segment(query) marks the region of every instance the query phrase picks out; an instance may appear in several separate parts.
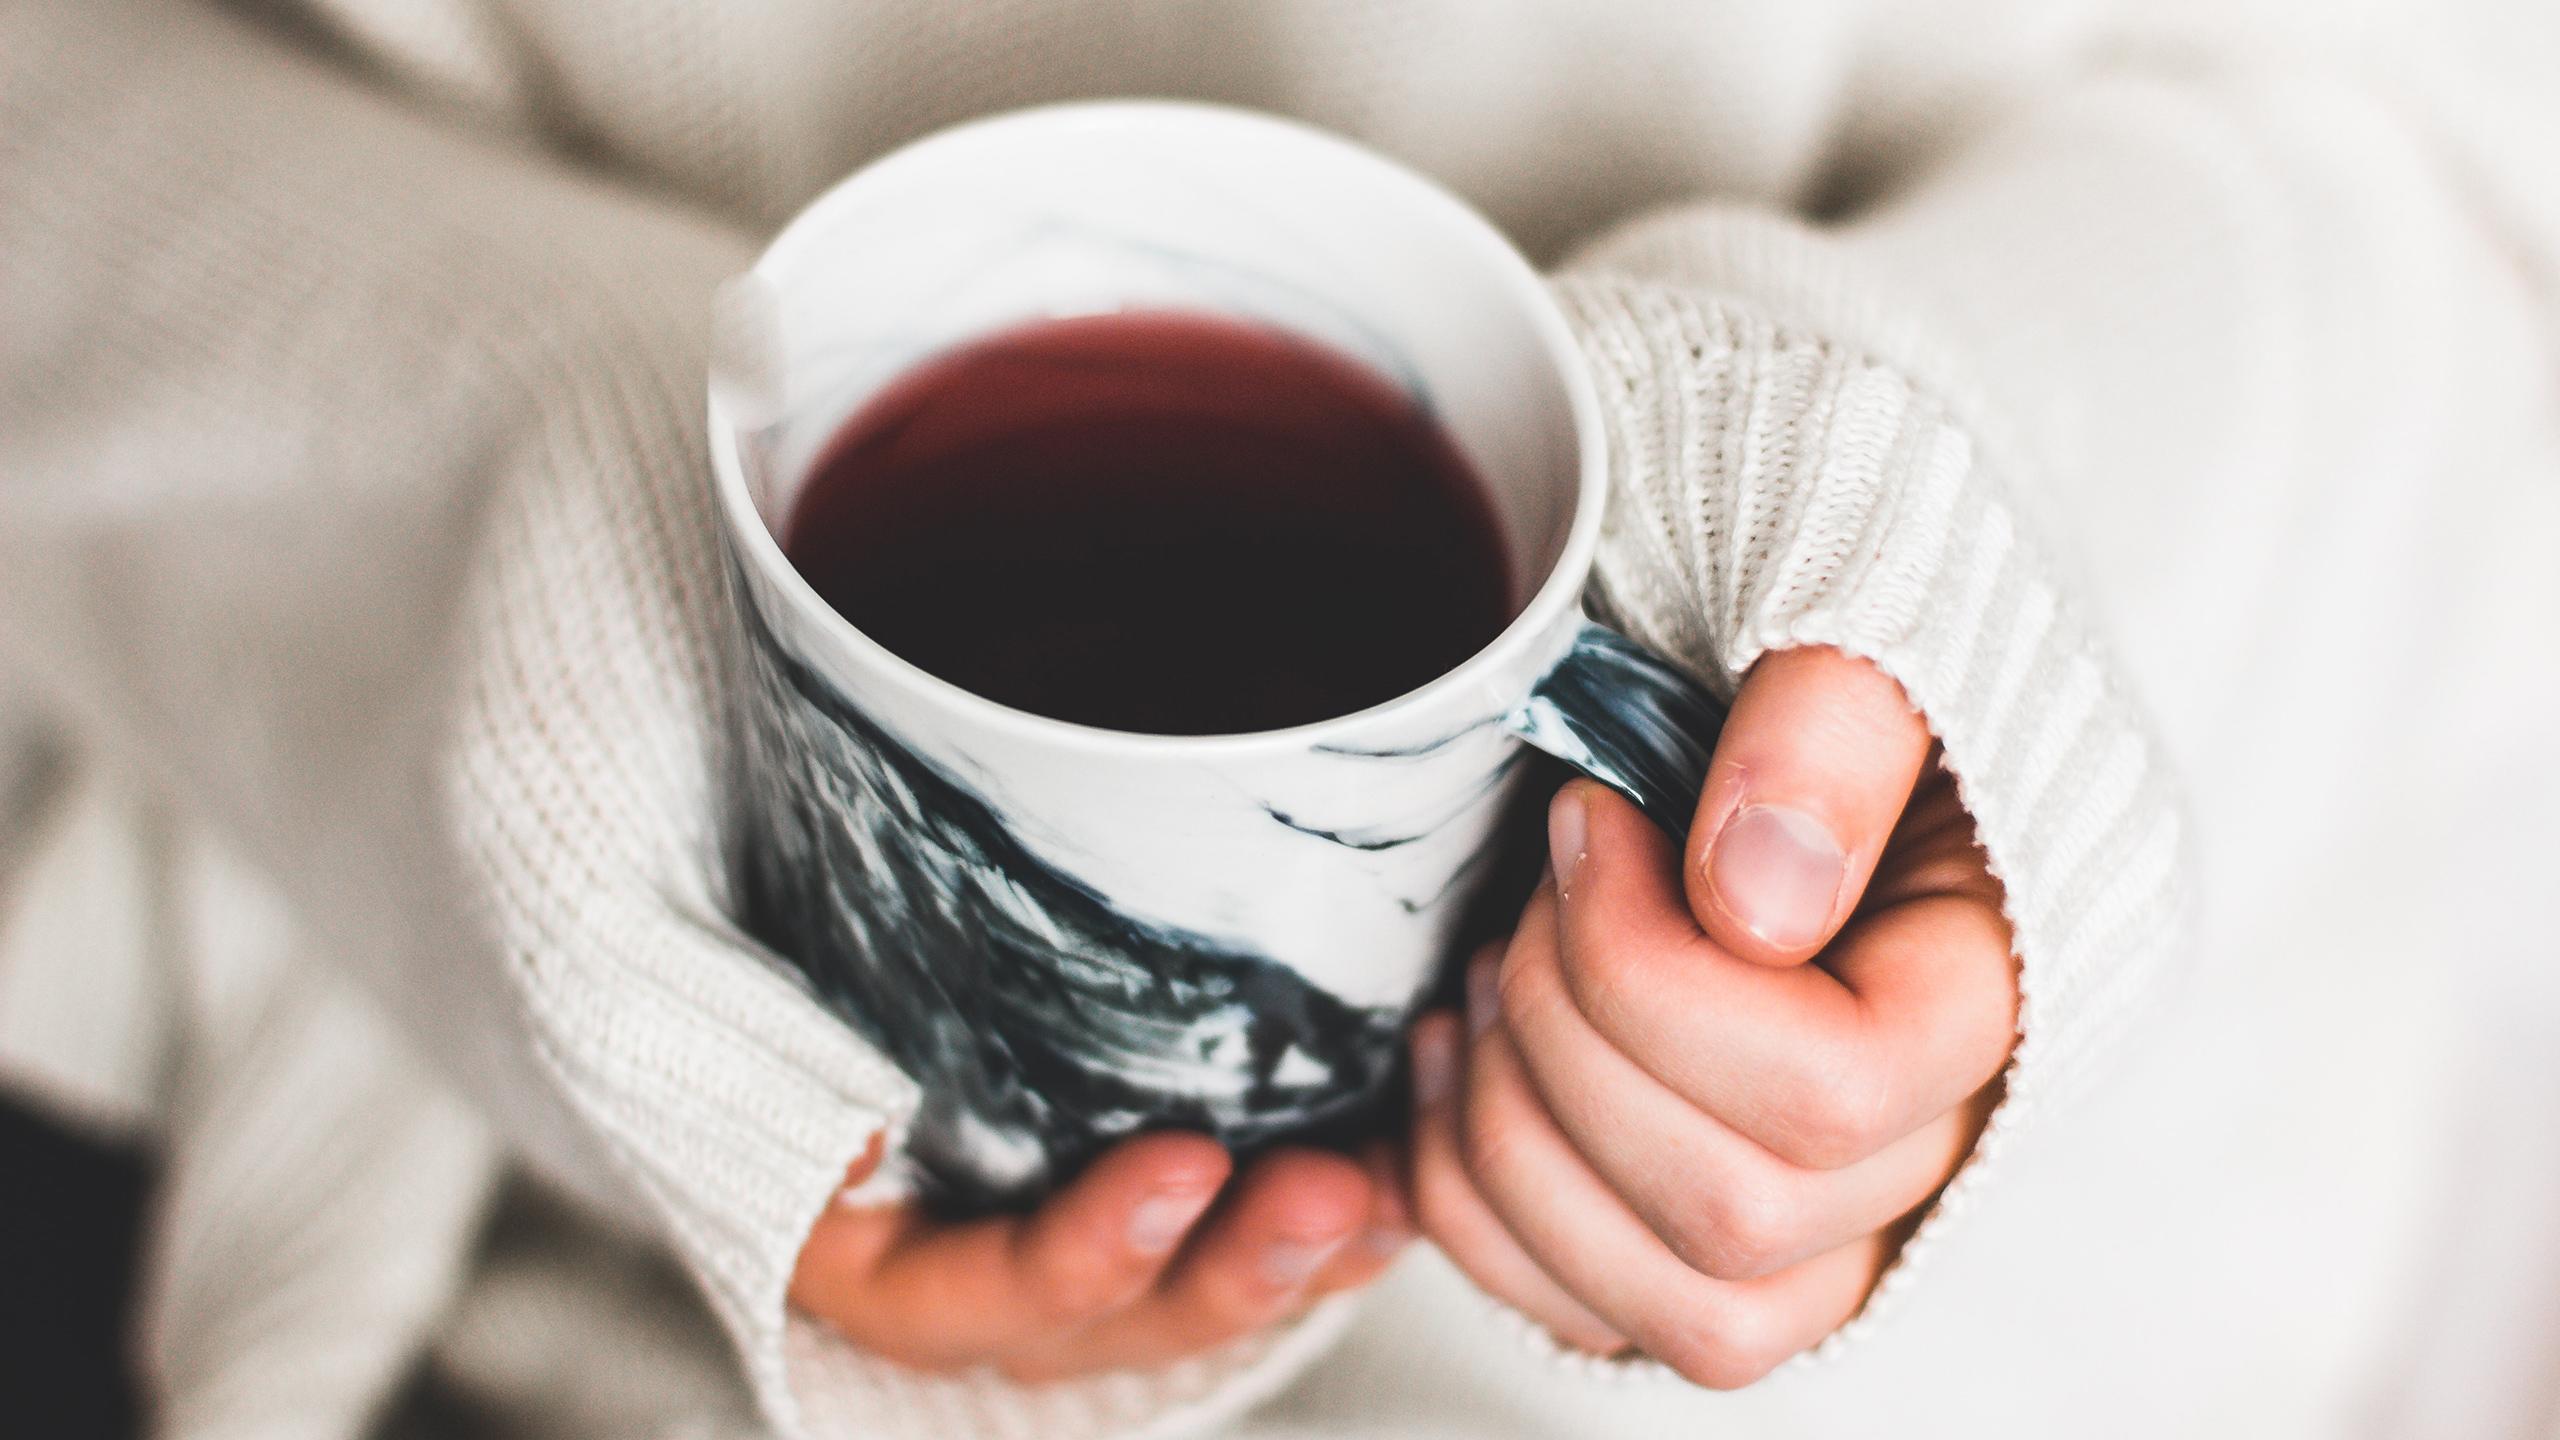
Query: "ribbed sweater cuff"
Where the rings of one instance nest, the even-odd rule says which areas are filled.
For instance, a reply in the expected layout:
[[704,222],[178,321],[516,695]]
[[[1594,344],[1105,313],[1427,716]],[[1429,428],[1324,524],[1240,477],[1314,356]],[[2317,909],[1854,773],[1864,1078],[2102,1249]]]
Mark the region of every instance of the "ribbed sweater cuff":
[[[1825,1345],[1830,1350],[1876,1322],[1993,1171],[1995,1159],[2076,1086],[2155,989],[2178,945],[2184,905],[2179,814],[2142,718],[1977,439],[1981,428],[1910,376],[1929,366],[1888,321],[1864,322],[1815,246],[1791,226],[1750,221],[1685,252],[1654,236],[1586,260],[1556,284],[1604,397],[1615,471],[1609,524],[1595,575],[1595,602],[1634,634],[1730,690],[1763,652],[1826,644],[1869,659],[1902,685],[1935,733],[2004,892],[2020,971],[2019,1039],[2000,1103],[1975,1151],[1934,1204],[1860,1316]],[[1719,267],[1746,278],[1769,306],[1688,283]],[[1577,1358],[1564,1361],[1599,1372],[1656,1371]]]

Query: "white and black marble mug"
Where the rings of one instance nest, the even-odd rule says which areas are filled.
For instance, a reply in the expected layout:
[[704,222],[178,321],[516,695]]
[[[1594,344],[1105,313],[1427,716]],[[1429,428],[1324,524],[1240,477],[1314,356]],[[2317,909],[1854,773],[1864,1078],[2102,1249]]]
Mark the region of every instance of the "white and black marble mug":
[[[1397,1076],[1404,1023],[1443,967],[1531,745],[1623,790],[1675,834],[1686,830],[1722,707],[1678,671],[1583,617],[1580,601],[1602,516],[1607,459],[1596,399],[1566,324],[1533,269],[1485,220],[1434,184],[1354,144],[1292,122],[1206,105],[1112,101],[1017,111],[927,137],[856,173],[794,220],[728,297],[711,386],[710,440],[747,643],[736,864],[744,922],[831,1007],[920,1083],[901,1161],[926,1196],[960,1212],[1026,1204],[1114,1139],[1148,1128],[1197,1128],[1238,1147],[1341,1129],[1376,1111]],[[1262,733],[1180,738],[1088,728],[996,705],[902,661],[833,611],[788,563],[776,537],[818,452],[865,399],[930,355],[1038,318],[1145,308],[1203,311],[1283,328],[1367,363],[1435,418],[1490,489],[1518,591],[1510,625],[1474,657],[1405,695],[1350,715]]]

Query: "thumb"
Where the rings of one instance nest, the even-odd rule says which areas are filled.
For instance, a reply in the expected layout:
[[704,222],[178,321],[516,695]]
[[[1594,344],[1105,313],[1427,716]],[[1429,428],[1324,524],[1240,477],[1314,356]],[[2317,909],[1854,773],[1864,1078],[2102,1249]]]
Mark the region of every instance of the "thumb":
[[1771,652],[1749,671],[1718,740],[1683,866],[1688,903],[1699,924],[1729,953],[1764,964],[1789,965],[1807,960],[1827,944],[1854,908],[1909,798],[1930,749],[1932,736],[1898,684],[1869,663],[1825,646]]

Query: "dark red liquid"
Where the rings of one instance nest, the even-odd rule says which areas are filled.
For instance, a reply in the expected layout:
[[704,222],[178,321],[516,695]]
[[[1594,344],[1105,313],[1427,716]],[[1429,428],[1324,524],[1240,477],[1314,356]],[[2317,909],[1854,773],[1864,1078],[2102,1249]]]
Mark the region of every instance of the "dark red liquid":
[[853,624],[909,662],[984,697],[1042,715],[1121,731],[1218,735],[1279,728],[1349,713],[1405,693],[1460,663],[1495,637],[1511,617],[1508,566],[1486,492],[1444,434],[1378,375],[1308,342],[1229,320],[1176,312],[1139,312],[1043,322],[974,342],[906,374],[858,412],[822,454],[790,520],[784,548],[813,587]]

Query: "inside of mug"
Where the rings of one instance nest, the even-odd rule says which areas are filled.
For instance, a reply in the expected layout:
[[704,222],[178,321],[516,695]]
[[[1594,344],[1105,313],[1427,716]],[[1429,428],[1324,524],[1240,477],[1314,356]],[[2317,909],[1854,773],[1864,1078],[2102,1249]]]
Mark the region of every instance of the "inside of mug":
[[1278,328],[1358,361],[1396,387],[1446,434],[1488,489],[1506,548],[1515,615],[1553,570],[1568,540],[1579,487],[1579,444],[1563,365],[1536,319],[1535,279],[1483,221],[1435,189],[1355,147],[1292,124],[1200,107],[1128,103],[1033,111],[952,131],[887,158],[820,200],[787,230],[756,268],[757,369],[770,400],[735,437],[755,507],[779,539],[803,484],[835,433],[873,394],[926,359],[990,334],[1045,319],[1134,310],[1201,311]]

